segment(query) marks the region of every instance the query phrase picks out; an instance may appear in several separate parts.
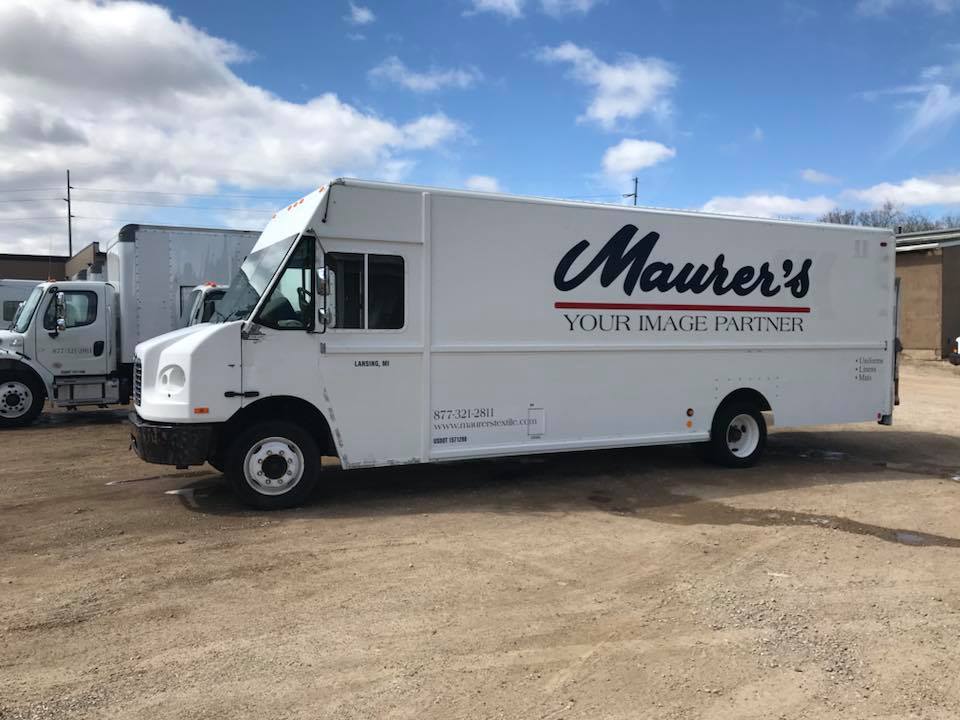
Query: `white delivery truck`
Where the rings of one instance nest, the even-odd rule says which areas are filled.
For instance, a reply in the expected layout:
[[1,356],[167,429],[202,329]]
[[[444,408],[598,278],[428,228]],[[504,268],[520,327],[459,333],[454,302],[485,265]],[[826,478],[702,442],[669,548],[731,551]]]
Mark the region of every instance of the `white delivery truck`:
[[46,398],[58,407],[101,406],[128,403],[132,385],[134,347],[139,341],[177,329],[184,305],[194,299],[193,291],[203,280],[229,282],[260,234],[249,231],[140,225],[126,225],[106,249],[107,281],[52,281],[35,285],[8,330],[0,331],[0,428],[21,426],[33,422],[40,413]]
[[20,306],[30,294],[33,289],[40,281],[36,280],[10,279],[0,279],[0,327],[7,327],[13,320]]
[[785,426],[892,420],[895,365],[894,239],[890,231],[599,205],[338,179],[279,211],[266,228],[223,299],[218,323],[197,325],[143,342],[137,347],[131,436],[135,451],[146,461],[183,467],[208,462],[222,470],[243,501],[267,509],[301,503],[318,482],[321,454],[336,454],[344,469],[474,458],[667,443],[708,443],[715,459],[730,466],[748,466],[761,454],[771,416]]

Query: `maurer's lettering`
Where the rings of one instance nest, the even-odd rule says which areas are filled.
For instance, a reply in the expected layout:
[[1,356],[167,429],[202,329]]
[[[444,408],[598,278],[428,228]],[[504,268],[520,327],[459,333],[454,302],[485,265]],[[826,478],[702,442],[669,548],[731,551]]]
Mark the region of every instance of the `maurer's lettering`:
[[584,239],[575,245],[560,259],[554,274],[554,286],[562,292],[575,289],[600,269],[600,284],[606,288],[623,275],[623,291],[630,296],[638,286],[641,292],[666,292],[670,290],[700,294],[710,289],[716,295],[721,296],[731,292],[739,296],[746,296],[758,290],[765,297],[774,297],[785,286],[795,298],[805,297],[809,290],[812,259],[805,259],[794,273],[794,262],[788,259],[782,262],[783,286],[779,284],[769,262],[763,262],[759,267],[745,266],[732,271],[725,266],[725,254],[718,254],[712,265],[686,263],[676,270],[674,264],[657,260],[647,263],[661,235],[656,232],[649,232],[630,247],[630,243],[638,231],[636,226],[627,223],[616,233],[579,272],[570,277],[573,265],[590,246],[590,242]]

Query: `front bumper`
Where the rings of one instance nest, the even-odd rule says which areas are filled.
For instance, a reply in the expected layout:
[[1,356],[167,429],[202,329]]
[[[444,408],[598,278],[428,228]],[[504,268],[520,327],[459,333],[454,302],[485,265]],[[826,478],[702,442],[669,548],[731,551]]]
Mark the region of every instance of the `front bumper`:
[[215,428],[214,424],[181,424],[159,423],[144,420],[133,410],[128,417],[131,427],[131,447],[142,460],[151,463],[186,467],[192,465],[201,465],[207,460],[214,437]]

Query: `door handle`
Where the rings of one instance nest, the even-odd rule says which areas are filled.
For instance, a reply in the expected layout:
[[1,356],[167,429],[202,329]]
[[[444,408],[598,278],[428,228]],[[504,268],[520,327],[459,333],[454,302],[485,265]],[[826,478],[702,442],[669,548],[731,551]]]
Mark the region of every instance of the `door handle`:
[[103,340],[99,340],[94,343],[93,348],[93,353],[95,357],[100,357],[103,353],[105,344]]

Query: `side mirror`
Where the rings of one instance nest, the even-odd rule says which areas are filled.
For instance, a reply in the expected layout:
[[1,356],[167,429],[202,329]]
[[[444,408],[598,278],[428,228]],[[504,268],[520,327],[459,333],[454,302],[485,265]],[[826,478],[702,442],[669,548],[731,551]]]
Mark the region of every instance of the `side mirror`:
[[318,308],[318,322],[325,328],[332,321],[331,314],[326,308]]
[[57,292],[54,297],[55,323],[55,329],[50,333],[51,337],[55,337],[66,329],[65,319],[66,307],[65,294],[62,292]]

